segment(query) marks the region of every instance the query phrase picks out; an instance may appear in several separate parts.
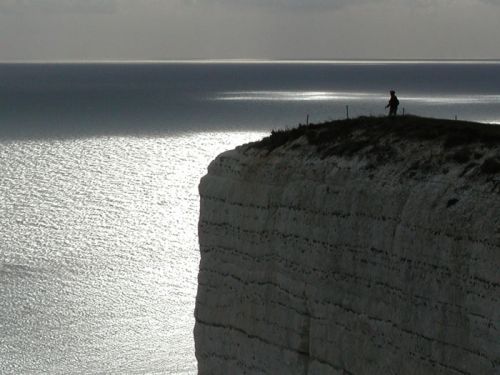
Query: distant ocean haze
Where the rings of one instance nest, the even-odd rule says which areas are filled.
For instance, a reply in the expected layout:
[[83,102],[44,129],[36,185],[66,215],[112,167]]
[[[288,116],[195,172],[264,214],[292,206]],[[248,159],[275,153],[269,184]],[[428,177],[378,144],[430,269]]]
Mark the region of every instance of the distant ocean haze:
[[210,161],[218,154],[237,145],[262,138],[272,129],[290,127],[306,121],[317,122],[345,117],[347,105],[351,116],[385,114],[390,88],[395,90],[406,113],[500,123],[500,63],[297,62],[275,63],[0,64],[0,370],[1,374],[46,373],[56,374],[141,373],[195,374],[196,370],[192,333],[199,258],[197,236],[199,198],[197,186]]
[[400,110],[416,115],[466,119],[487,122],[500,122],[500,63],[447,63],[437,62],[411,63],[367,62],[303,63],[203,63],[69,64],[0,64],[0,117],[3,136],[26,134],[34,131],[38,134],[100,134],[164,132],[206,129],[250,129],[259,130],[296,125],[310,115],[310,120],[316,122],[344,117],[348,104],[351,116],[384,114],[390,88],[394,89],[401,101]]

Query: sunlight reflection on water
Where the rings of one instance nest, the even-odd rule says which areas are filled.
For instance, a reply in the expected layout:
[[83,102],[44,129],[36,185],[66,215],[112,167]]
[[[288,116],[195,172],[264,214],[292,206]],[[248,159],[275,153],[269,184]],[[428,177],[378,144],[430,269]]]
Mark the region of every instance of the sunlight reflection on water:
[[195,374],[196,370],[192,333],[198,264],[197,226],[199,201],[197,186],[209,163],[220,152],[246,142],[260,138],[265,134],[254,132],[222,132],[200,133],[193,132],[174,136],[154,137],[103,137],[82,139],[14,141],[0,143],[0,284],[0,308],[2,320],[0,326],[0,373],[142,373]]
[[[243,91],[241,92],[226,92],[215,96],[213,99],[223,101],[333,101],[368,101],[375,102],[388,100],[388,96],[379,93],[357,92],[319,91]],[[500,95],[434,95],[424,96],[418,95],[406,94],[399,97],[402,100],[412,103],[420,103],[429,105],[458,104],[491,104],[500,102]]]

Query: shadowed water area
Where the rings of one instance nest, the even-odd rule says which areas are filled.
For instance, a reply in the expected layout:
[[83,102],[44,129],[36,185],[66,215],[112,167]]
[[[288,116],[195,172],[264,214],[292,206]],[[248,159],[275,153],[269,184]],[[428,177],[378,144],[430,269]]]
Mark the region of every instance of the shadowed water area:
[[416,115],[488,122],[500,122],[500,63],[442,63],[339,62],[335,63],[236,63],[104,64],[0,64],[0,121],[1,137],[38,136],[84,136],[106,134],[138,134],[193,130],[257,129],[261,130],[294,125],[305,120],[308,113],[312,122],[345,117],[347,104],[351,116],[384,114],[389,89],[395,89],[401,102],[400,111]]

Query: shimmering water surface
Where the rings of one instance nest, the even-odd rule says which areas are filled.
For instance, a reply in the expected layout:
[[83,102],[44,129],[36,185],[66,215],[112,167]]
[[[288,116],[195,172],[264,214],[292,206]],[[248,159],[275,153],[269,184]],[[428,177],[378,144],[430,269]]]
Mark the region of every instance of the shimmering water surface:
[[192,374],[197,372],[192,334],[199,254],[197,241],[198,199],[197,185],[211,159],[222,151],[262,137],[272,129],[293,126],[309,117],[311,122],[344,117],[347,104],[352,116],[383,114],[389,89],[396,89],[406,113],[500,123],[500,63],[450,63],[324,62],[283,64],[0,64],[0,374],[146,374]]
[[251,132],[199,132],[165,137],[104,137],[83,139],[11,141],[0,144],[0,247],[1,252],[0,275],[0,373],[66,374],[71,373],[159,373],[172,374],[196,372],[192,334],[198,263],[197,226],[198,210],[197,185],[209,162],[217,153],[261,136]]

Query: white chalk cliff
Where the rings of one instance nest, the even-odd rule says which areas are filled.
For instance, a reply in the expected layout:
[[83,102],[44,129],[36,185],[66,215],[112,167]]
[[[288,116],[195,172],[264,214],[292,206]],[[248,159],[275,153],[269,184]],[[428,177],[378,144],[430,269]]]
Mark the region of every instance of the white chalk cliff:
[[201,207],[199,230],[201,258],[196,309],[195,343],[200,374],[389,374],[500,375],[500,129],[480,125],[409,117],[394,120],[363,118],[275,133],[268,139],[223,153],[212,162],[200,185]]

